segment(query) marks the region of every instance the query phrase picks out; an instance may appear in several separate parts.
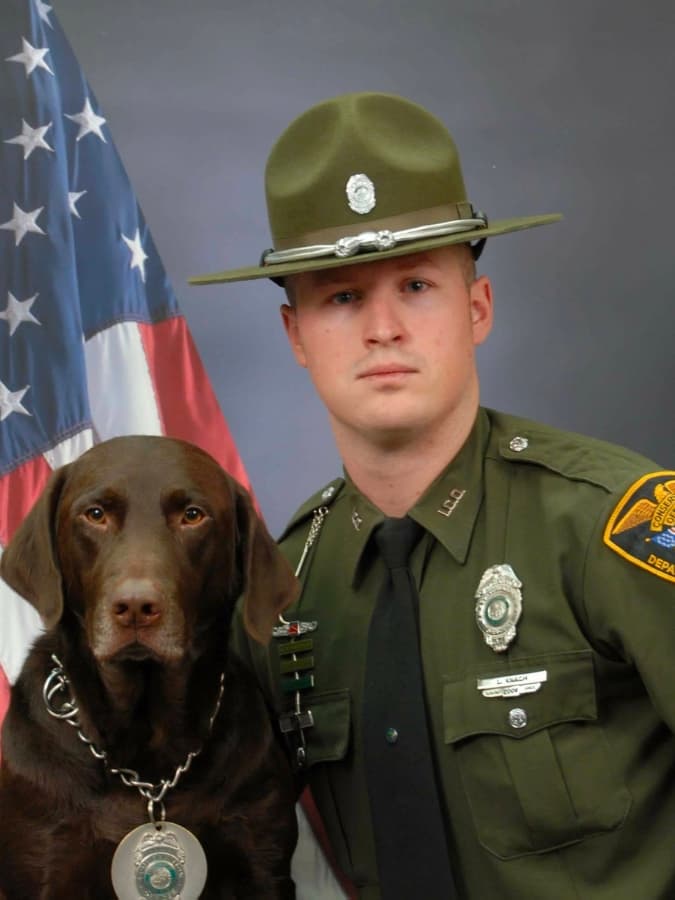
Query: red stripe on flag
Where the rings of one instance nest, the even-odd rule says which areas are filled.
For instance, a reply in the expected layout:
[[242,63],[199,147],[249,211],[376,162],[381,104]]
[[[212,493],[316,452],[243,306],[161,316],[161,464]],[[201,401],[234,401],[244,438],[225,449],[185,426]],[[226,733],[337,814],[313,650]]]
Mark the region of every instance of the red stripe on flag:
[[43,456],[39,456],[18,467],[0,479],[0,544],[6,545],[20,523],[31,508],[44,487],[47,480],[52,471]]
[[194,443],[214,457],[222,467],[250,490],[249,480],[236,448],[184,319],[179,316],[152,325],[140,324],[139,328],[153,381],[160,416],[165,434]]

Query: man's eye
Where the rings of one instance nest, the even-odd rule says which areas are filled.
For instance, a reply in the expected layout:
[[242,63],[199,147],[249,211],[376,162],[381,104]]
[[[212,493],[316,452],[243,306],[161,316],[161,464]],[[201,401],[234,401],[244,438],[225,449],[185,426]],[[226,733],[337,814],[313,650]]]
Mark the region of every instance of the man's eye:
[[423,291],[428,288],[428,283],[420,279],[410,279],[406,284],[406,290],[410,292],[419,292]]
[[356,296],[355,292],[351,291],[341,291],[331,296],[331,302],[335,305],[346,305],[353,302],[355,300]]

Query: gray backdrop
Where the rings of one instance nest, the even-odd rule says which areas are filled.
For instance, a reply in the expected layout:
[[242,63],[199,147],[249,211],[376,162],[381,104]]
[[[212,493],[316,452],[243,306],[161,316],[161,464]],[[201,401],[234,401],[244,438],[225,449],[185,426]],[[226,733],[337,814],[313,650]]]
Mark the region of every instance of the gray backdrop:
[[187,276],[255,262],[269,244],[261,176],[269,147],[292,117],[320,99],[349,90],[383,90],[401,93],[425,105],[447,123],[460,147],[470,199],[492,218],[559,211],[566,216],[561,224],[489,240],[481,265],[496,287],[496,328],[480,352],[483,397],[486,404],[628,445],[672,467],[675,366],[674,304],[675,122],[673,115],[675,7],[671,0],[416,0],[247,0],[54,0],[55,8],[100,101],[272,531],[277,533],[294,508],[311,492],[341,471],[326,417],[304,372],[293,363],[276,313],[283,293],[269,281],[191,289]]

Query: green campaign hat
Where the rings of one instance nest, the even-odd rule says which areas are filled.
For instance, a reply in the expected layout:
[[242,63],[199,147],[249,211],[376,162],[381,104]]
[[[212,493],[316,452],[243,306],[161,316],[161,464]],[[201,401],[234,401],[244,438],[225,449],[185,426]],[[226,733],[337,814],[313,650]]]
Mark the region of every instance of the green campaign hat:
[[314,106],[294,120],[273,146],[266,167],[266,198],[274,248],[263,253],[260,264],[193,277],[189,282],[197,285],[268,277],[280,283],[285,275],[388,258],[469,241],[477,258],[486,238],[557,221],[560,214],[521,217],[492,222],[467,199],[457,147],[443,123],[419,105],[396,95],[367,92],[341,95]]

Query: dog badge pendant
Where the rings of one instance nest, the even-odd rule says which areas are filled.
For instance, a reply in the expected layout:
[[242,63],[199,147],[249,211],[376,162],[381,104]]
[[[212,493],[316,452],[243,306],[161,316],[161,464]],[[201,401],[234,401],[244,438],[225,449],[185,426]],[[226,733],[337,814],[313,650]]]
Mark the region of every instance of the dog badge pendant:
[[476,598],[475,615],[477,624],[482,633],[486,644],[498,653],[505,652],[516,636],[516,627],[522,612],[522,584],[509,564],[490,566],[482,575],[475,597]]
[[116,849],[111,866],[111,879],[118,900],[155,900],[160,897],[166,900],[198,900],[203,890],[207,875],[207,863],[203,848],[197,839],[190,831],[172,822],[163,821],[155,824],[150,823],[139,826],[125,836]]

